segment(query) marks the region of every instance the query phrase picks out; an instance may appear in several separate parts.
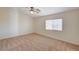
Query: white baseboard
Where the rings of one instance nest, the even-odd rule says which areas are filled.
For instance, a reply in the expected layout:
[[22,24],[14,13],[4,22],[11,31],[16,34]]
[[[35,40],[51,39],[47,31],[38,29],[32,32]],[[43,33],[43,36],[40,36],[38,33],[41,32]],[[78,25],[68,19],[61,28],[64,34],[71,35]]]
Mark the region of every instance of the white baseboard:
[[36,33],[42,35],[52,38],[56,38],[54,39],[60,40],[66,42],[77,45],[79,45],[79,42],[70,41],[57,37],[52,36],[48,34],[42,33],[38,33],[38,32]]
[[18,36],[25,35],[32,33],[32,32],[28,33],[24,33],[20,34],[9,35],[1,36],[0,39],[1,40],[14,37]]
[[4,35],[0,36],[0,40],[7,38],[9,38],[17,36],[17,34],[13,35],[12,34],[10,35]]
[[[42,35],[43,35],[48,37],[57,39],[58,40],[64,41],[70,43],[77,45],[79,45],[79,42],[69,41],[64,39],[64,40],[58,37],[55,37],[48,34],[42,33],[36,33]],[[18,36],[30,34],[30,33],[22,33],[24,34],[19,34],[11,35],[0,37],[0,40],[8,38],[10,38]],[[34,32],[30,32],[32,33]]]

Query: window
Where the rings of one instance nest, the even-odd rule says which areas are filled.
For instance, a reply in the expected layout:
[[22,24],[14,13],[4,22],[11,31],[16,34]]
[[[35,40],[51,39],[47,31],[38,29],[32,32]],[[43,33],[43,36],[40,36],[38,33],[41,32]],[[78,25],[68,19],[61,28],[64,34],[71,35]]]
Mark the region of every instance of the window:
[[62,19],[57,19],[53,20],[46,20],[46,30],[55,30],[62,31]]

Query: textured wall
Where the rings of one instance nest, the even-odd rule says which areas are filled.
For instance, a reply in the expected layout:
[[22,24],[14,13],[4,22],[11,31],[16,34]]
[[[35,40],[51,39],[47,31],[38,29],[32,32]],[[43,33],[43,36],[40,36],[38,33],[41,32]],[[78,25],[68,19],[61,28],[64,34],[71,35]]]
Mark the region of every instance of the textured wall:
[[[71,10],[73,11],[64,12],[52,15],[47,16],[43,16],[38,18],[33,19],[36,20],[34,22],[35,32],[41,34],[49,36],[54,38],[58,38],[57,39],[69,42],[76,44],[79,44],[79,10]],[[50,30],[45,30],[45,20],[50,20],[53,19],[51,20],[56,19],[60,18],[58,19],[62,18],[63,20],[63,31],[62,32],[58,31],[53,31],[55,30],[49,31]]]
[[27,34],[32,32],[33,31],[32,28],[32,18],[27,15],[22,14],[24,13],[19,12],[17,8],[0,8],[0,39],[7,38],[19,35]]

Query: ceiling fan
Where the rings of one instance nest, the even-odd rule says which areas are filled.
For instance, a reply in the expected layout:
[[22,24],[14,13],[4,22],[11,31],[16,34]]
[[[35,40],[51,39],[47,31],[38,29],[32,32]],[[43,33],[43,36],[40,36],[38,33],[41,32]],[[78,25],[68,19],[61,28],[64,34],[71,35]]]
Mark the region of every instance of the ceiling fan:
[[26,7],[26,11],[27,9],[30,13],[31,14],[38,14],[40,11],[41,10],[33,7]]

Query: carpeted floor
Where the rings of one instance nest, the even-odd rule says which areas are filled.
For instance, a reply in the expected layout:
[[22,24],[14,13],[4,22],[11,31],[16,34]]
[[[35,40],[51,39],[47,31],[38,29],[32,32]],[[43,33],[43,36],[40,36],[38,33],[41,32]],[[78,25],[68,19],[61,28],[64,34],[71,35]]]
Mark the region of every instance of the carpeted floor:
[[79,46],[72,44],[68,43],[58,40],[51,38],[47,37],[37,34],[33,34],[35,33],[31,34],[15,37],[13,38],[11,38],[0,40],[0,51],[79,51]]

